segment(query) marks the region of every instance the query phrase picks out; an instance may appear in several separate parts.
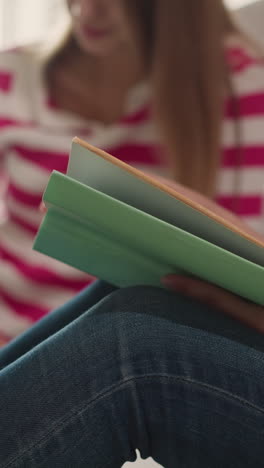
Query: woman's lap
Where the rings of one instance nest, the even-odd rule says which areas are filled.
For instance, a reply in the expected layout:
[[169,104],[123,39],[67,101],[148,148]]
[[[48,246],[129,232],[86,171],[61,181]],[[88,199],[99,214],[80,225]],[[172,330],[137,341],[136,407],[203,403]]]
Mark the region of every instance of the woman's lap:
[[8,365],[49,337],[66,326],[80,316],[84,312],[88,310],[102,299],[115,290],[116,288],[102,281],[97,281],[81,292],[71,300],[54,311],[38,322],[27,331],[11,342],[0,351],[0,370]]
[[263,466],[264,447],[262,448],[264,413],[262,401],[264,368],[262,336],[229,319],[196,304],[165,291],[151,288],[131,288],[107,293],[105,298],[35,347],[0,373],[0,416],[3,436],[0,440],[0,467],[62,467],[66,466],[117,467],[135,458],[135,449],[139,448],[143,457],[151,456],[166,467],[180,467],[221,466],[230,467]]

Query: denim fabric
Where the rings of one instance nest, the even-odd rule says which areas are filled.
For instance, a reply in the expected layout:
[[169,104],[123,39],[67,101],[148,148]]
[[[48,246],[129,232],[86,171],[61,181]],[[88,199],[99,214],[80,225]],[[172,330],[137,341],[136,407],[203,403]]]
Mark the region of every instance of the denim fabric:
[[97,283],[68,304],[56,311],[8,346],[0,354],[0,467],[47,468],[87,467],[96,468],[119,468],[127,461],[135,461],[135,448],[139,449],[143,458],[151,456],[166,468],[188,467],[207,468],[256,468],[264,466],[264,414],[263,391],[264,373],[263,336],[199,304],[161,289],[143,287],[115,290],[109,285]]

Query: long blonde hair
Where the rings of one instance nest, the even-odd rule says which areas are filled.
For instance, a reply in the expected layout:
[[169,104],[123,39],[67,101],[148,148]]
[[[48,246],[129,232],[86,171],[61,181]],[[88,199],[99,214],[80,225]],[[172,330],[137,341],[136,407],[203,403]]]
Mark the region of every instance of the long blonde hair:
[[177,181],[212,197],[216,187],[216,176],[220,161],[220,135],[224,101],[224,96],[228,89],[228,71],[225,58],[224,43],[226,36],[236,33],[237,29],[225,7],[222,0],[123,0],[136,29],[145,58],[149,64],[154,92],[154,110],[160,126],[164,140],[168,145],[173,172]]

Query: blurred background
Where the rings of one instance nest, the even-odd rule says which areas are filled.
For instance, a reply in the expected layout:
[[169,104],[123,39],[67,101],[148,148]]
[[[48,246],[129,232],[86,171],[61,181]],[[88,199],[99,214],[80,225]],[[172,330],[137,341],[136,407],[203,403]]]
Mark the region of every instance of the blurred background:
[[[33,43],[46,40],[56,31],[61,27],[63,28],[68,19],[63,0],[0,0],[0,49],[7,49],[22,45]],[[227,5],[234,10],[234,14],[242,27],[261,43],[264,45],[264,0],[226,0]],[[147,461],[139,461],[135,464],[125,464],[127,468],[131,466],[146,467],[158,467],[151,459]]]
[[[41,40],[54,30],[54,27],[58,28],[67,21],[67,15],[62,0],[0,0],[0,49],[12,47]],[[227,5],[235,10],[235,14],[244,27],[249,32],[264,44],[264,0],[226,0]]]

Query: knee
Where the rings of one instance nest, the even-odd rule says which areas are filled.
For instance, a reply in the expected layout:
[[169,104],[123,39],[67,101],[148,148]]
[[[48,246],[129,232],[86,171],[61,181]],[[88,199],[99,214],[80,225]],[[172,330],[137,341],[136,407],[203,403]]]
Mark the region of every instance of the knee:
[[164,341],[167,341],[169,336],[172,332],[172,328],[170,318],[173,308],[177,307],[178,302],[176,296],[169,292],[160,288],[145,286],[137,286],[117,290],[111,293],[98,304],[94,309],[96,325],[100,328],[105,341],[105,346],[108,350],[110,355],[115,357],[115,362],[125,362],[129,366],[135,355],[140,359],[144,360],[156,353],[156,351],[166,347]]
[[118,327],[127,329],[129,334],[129,326],[134,330],[138,325],[145,328],[148,333],[151,324],[159,322],[159,327],[165,326],[165,323],[169,324],[169,327],[181,325],[223,335],[232,338],[235,330],[244,328],[230,317],[224,315],[200,302],[194,300],[161,288],[146,286],[138,286],[120,289],[115,291],[105,298],[104,303],[97,310],[98,313],[107,311],[113,319],[114,316]]
[[148,286],[137,286],[119,289],[108,296],[108,303],[111,307],[111,310],[115,310],[121,312],[128,312],[150,314],[154,312],[158,313],[167,310],[171,310],[172,308],[179,307],[184,299],[171,292],[161,288]]
[[115,344],[122,345],[122,349],[143,349],[152,336],[151,342],[157,342],[158,336],[168,336],[167,331],[175,327],[176,323],[181,323],[181,319],[188,309],[188,301],[164,289],[146,286],[136,286],[117,290],[111,293],[96,305],[88,316],[95,315],[96,326],[100,323],[102,328],[111,342],[109,344],[110,348]]
[[208,316],[208,308],[201,304],[196,302],[193,300],[168,290],[156,287],[146,286],[136,286],[127,288],[119,289],[115,291],[106,298],[104,308],[105,308],[112,313],[117,313],[121,315],[125,313],[130,314],[133,316],[139,315],[160,317],[160,318],[187,323],[192,323],[199,311],[201,316],[207,313]]
[[96,315],[98,319],[101,315],[100,321],[103,321],[105,327],[111,330],[112,336],[119,337],[126,337],[127,340],[134,339],[138,340],[139,336],[142,338],[146,332],[150,332],[153,323],[155,323],[154,328],[156,328],[157,320],[164,318],[170,318],[173,310],[177,309],[181,310],[177,296],[170,292],[162,289],[148,286],[138,286],[119,289],[111,293],[99,302],[88,315],[88,319],[92,315]]

